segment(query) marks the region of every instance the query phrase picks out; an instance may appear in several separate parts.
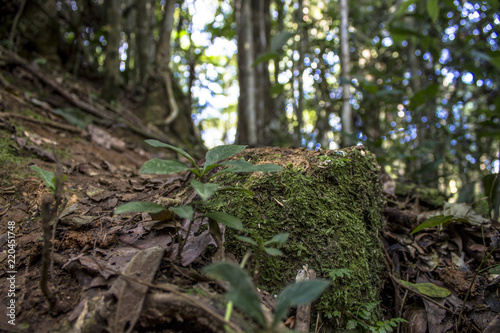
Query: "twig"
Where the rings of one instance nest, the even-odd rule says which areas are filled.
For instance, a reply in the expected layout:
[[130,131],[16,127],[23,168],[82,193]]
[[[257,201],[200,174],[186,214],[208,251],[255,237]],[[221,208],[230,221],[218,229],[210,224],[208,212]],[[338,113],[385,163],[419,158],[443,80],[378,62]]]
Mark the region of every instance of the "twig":
[[454,315],[456,313],[452,310],[443,305],[429,297],[403,284],[389,272],[388,273],[391,278],[391,280],[397,284],[404,289],[414,293],[428,301],[441,308]]
[[242,333],[242,330],[235,324],[231,322],[227,321],[219,314],[202,302],[193,297],[179,291],[176,286],[165,283],[159,285],[140,280],[122,273],[121,272],[109,267],[103,267],[98,261],[92,260],[96,265],[100,267],[101,270],[106,270],[111,272],[122,277],[127,280],[148,286],[150,288],[157,289],[173,293],[203,310],[218,320],[223,324],[230,326],[233,330],[239,333]]
[[56,298],[48,286],[49,267],[51,266],[51,250],[53,250],[51,239],[51,222],[57,219],[58,210],[62,200],[63,186],[64,182],[60,166],[58,166],[55,177],[55,190],[53,195],[47,195],[42,199],[41,213],[43,236],[42,268],[40,280],[40,287],[42,292],[47,300],[49,307],[49,311],[52,312],[56,304]]
[[[479,274],[480,273],[483,266],[489,258],[498,247],[500,244],[499,242],[496,246],[494,246],[492,250],[484,256],[479,266],[476,270],[473,278],[468,289],[463,301],[463,304],[461,308],[457,322],[457,327],[460,327],[460,325],[462,321],[463,316],[463,312],[465,308],[466,303],[471,293],[472,289]],[[483,238],[484,240],[484,235]]]

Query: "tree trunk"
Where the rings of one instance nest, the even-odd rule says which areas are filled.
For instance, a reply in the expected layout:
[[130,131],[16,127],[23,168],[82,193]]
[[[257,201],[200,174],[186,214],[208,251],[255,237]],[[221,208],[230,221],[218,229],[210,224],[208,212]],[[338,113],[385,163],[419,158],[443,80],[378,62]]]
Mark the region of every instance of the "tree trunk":
[[237,36],[238,56],[238,68],[240,92],[238,107],[238,118],[236,142],[240,144],[247,144],[253,146],[257,145],[256,111],[255,90],[255,73],[252,67],[254,59],[254,45],[252,25],[252,14],[250,2],[242,0],[235,0],[237,26],[238,28]]
[[191,106],[187,98],[182,92],[175,81],[169,67],[171,54],[171,36],[173,28],[173,24],[175,7],[176,0],[167,0],[164,6],[164,15],[159,30],[159,40],[156,49],[154,74],[148,80],[147,93],[145,109],[146,109],[145,116],[150,125],[157,126],[167,133],[171,139],[171,143],[191,150],[200,151],[204,149],[200,138],[197,134],[195,130],[191,115]]
[[[275,133],[273,133],[274,128],[279,128],[279,123],[275,111],[273,102],[270,94],[271,86],[269,68],[269,63],[266,61],[253,67],[255,80],[255,93],[256,109],[257,145],[262,146],[268,146],[273,144]],[[253,12],[258,15],[252,15],[254,26],[253,30],[254,42],[254,61],[261,55],[269,51],[270,37],[270,0],[261,0],[257,1],[253,1]]]
[[135,42],[136,45],[135,70],[137,74],[137,78],[139,85],[145,85],[145,81],[148,71],[148,65],[152,63],[153,61],[152,57],[154,44],[152,41],[152,32],[150,28],[152,24],[150,21],[154,16],[147,13],[155,10],[152,8],[150,0],[136,0],[137,13],[136,18],[136,26],[137,26]]
[[102,97],[108,101],[117,99],[120,89],[120,64],[119,51],[121,36],[120,37],[121,31],[120,23],[121,15],[121,1],[117,0],[108,0],[107,5],[106,12],[109,29],[107,37],[106,54],[104,65],[104,86],[102,94]]
[[341,145],[344,147],[353,145],[356,142],[353,140],[352,111],[350,101],[351,94],[350,91],[350,61],[348,21],[348,0],[340,0],[340,50],[341,72],[341,77],[343,81],[342,86],[342,101],[341,118],[342,126]]
[[235,10],[237,23],[238,53],[238,71],[240,90],[238,106],[238,118],[236,142],[253,146],[259,146],[272,145],[279,130],[279,117],[276,113],[274,103],[270,94],[271,87],[268,61],[253,65],[259,56],[269,51],[270,37],[270,0],[259,0],[253,1],[235,0]]

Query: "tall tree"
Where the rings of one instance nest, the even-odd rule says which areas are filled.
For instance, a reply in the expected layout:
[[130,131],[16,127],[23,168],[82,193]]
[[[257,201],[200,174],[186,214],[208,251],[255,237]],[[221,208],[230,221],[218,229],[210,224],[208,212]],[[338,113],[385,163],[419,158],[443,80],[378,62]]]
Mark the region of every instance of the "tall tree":
[[107,41],[106,50],[106,55],[104,63],[104,86],[102,96],[107,100],[115,100],[118,96],[120,89],[120,63],[119,50],[121,38],[121,24],[120,24],[122,9],[121,7],[122,1],[118,0],[110,0],[105,3],[107,4],[106,13],[108,25]]
[[137,74],[139,85],[145,85],[145,79],[148,73],[148,67],[153,63],[153,59],[155,43],[153,41],[153,32],[151,28],[154,23],[150,21],[155,19],[154,11],[155,13],[154,3],[150,0],[136,0],[137,15],[136,16],[136,46],[135,69]]
[[235,11],[238,30],[237,34],[238,56],[238,72],[240,87],[240,92],[238,108],[237,142],[257,146],[271,145],[274,138],[274,128],[277,123],[277,116],[270,93],[271,87],[268,59],[263,60],[258,58],[269,52],[270,48],[270,0],[261,0],[253,1],[235,0]]
[[191,105],[189,105],[189,99],[178,86],[171,72],[170,66],[171,50],[171,39],[173,27],[176,0],[167,0],[163,8],[163,15],[159,30],[159,39],[156,49],[154,67],[150,73],[151,78],[147,87],[147,95],[145,103],[145,115],[147,120],[153,125],[158,127],[170,135],[173,144],[194,149],[199,149],[202,145],[200,139],[196,133],[191,115]]
[[238,118],[236,142],[256,146],[258,142],[257,129],[256,95],[255,90],[255,72],[252,65],[255,60],[255,53],[254,48],[252,8],[250,1],[239,0],[235,0],[235,12],[237,25],[238,67],[238,76],[240,91],[238,106]]
[[353,136],[352,111],[350,101],[351,97],[350,59],[349,34],[349,26],[348,22],[349,16],[348,0],[339,0],[340,10],[340,50],[341,70],[342,90],[342,108],[341,112],[342,126],[341,145],[345,147],[354,144]]

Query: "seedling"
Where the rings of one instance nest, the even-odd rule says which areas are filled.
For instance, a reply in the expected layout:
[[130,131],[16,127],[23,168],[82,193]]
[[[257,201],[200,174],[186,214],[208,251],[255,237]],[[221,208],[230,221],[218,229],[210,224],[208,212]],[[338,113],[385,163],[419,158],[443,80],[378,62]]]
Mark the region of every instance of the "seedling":
[[274,331],[278,323],[287,316],[291,307],[311,302],[317,299],[326,288],[330,285],[329,281],[322,279],[311,280],[292,283],[280,292],[277,299],[274,317],[271,322],[266,322],[264,314],[261,308],[258,295],[256,289],[247,273],[237,265],[229,262],[220,262],[204,268],[205,273],[214,278],[226,280],[229,284],[230,288],[226,295],[227,299],[231,302],[238,308],[254,319],[266,332],[270,332]]
[[[159,204],[147,202],[129,202],[115,209],[115,214],[122,214],[132,212],[144,212],[153,214],[168,210],[183,218],[190,220],[187,235],[190,232],[195,211],[218,191],[241,191],[252,194],[252,192],[242,188],[226,186],[222,186],[216,183],[211,183],[207,181],[227,172],[276,172],[282,170],[281,166],[272,164],[254,165],[242,159],[220,162],[223,160],[233,156],[244,150],[247,146],[239,145],[225,145],[214,147],[206,153],[204,166],[198,166],[194,158],[183,149],[155,140],[145,140],[148,144],[154,147],[162,147],[175,151],[189,161],[190,167],[177,160],[151,159],[144,163],[140,170],[140,174],[167,174],[185,171],[191,172],[196,177],[189,183],[203,201],[180,206],[167,208]],[[208,212],[202,216],[209,218],[210,232],[221,249],[222,244],[221,235],[217,222],[238,230],[243,230],[243,226],[240,220],[236,217],[223,212]],[[229,167],[209,176],[209,171],[221,166]],[[180,256],[185,240],[180,239],[178,256]]]
[[270,255],[275,256],[281,256],[283,253],[279,249],[272,247],[267,246],[273,244],[282,244],[288,240],[289,234],[287,233],[281,233],[274,236],[270,239],[266,241],[263,241],[262,238],[258,237],[253,238],[245,236],[235,236],[239,240],[251,244],[257,247],[259,251],[263,251]]

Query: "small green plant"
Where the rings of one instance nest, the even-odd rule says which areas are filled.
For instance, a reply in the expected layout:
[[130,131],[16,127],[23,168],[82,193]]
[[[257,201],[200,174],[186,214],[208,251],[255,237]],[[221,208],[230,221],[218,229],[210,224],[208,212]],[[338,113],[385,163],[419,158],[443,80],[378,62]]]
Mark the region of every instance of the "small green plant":
[[277,298],[274,316],[271,322],[266,322],[264,314],[261,308],[259,298],[256,289],[247,273],[237,265],[229,262],[220,262],[208,266],[204,268],[205,273],[214,278],[226,280],[230,286],[229,290],[226,294],[227,299],[231,302],[238,308],[250,316],[267,332],[273,332],[279,322],[287,316],[291,307],[311,302],[318,298],[325,289],[331,284],[328,280],[320,279],[296,282],[291,284],[281,291]]
[[[56,177],[54,173],[50,171],[47,171],[35,165],[31,165],[30,167],[33,171],[37,172],[40,177],[43,181],[46,186],[49,190],[50,193],[54,193],[56,189]],[[62,175],[62,182],[63,184],[66,180],[67,176],[66,175]]]
[[263,251],[270,255],[275,256],[280,256],[284,253],[278,249],[273,247],[269,247],[268,245],[273,244],[278,244],[280,245],[284,243],[288,240],[289,234],[287,233],[281,233],[274,236],[270,239],[265,242],[260,236],[256,235],[252,238],[253,237],[241,236],[235,236],[239,240],[251,244],[257,247],[258,251]]
[[56,174],[42,169],[35,165],[29,167],[34,171],[38,173],[51,193],[50,195],[45,195],[42,200],[40,212],[43,235],[42,268],[40,276],[40,286],[41,290],[48,302],[50,312],[54,309],[57,299],[56,294],[51,291],[48,284],[49,271],[52,267],[52,254],[54,251],[54,243],[59,215],[67,204],[67,200],[64,200],[63,195],[64,183],[67,176],[62,174],[60,165],[58,165]]
[[[237,145],[225,145],[214,147],[206,153],[204,166],[198,166],[194,158],[184,150],[156,140],[145,140],[148,144],[154,147],[162,147],[175,151],[189,161],[190,167],[177,160],[151,159],[144,163],[140,170],[140,174],[167,174],[185,171],[191,172],[196,178],[189,183],[203,201],[196,202],[176,207],[167,208],[159,204],[148,202],[130,202],[115,208],[115,214],[134,212],[159,213],[163,211],[170,210],[180,217],[190,220],[187,236],[190,232],[195,210],[205,203],[218,191],[242,191],[252,194],[252,192],[242,188],[226,186],[208,182],[212,179],[226,172],[276,172],[282,170],[281,166],[270,164],[254,165],[242,159],[232,160],[221,162],[223,160],[233,156],[244,150],[247,146]],[[218,245],[222,246],[221,235],[217,222],[238,230],[244,230],[241,221],[236,217],[223,212],[209,212],[203,215],[209,218],[209,225],[210,231]],[[186,240],[179,239],[178,257],[181,253]],[[209,176],[209,171],[221,166],[229,167],[219,171]]]
[[326,269],[326,271],[331,279],[333,281],[334,281],[338,278],[342,278],[351,276],[352,272],[353,271],[348,269],[342,268],[338,269]]
[[347,314],[351,317],[346,326],[346,329],[354,329],[359,326],[363,327],[371,332],[378,333],[383,333],[390,332],[401,323],[408,322],[402,318],[393,318],[389,320],[381,321],[376,319],[376,310],[380,301],[377,302],[363,303],[353,307]]

